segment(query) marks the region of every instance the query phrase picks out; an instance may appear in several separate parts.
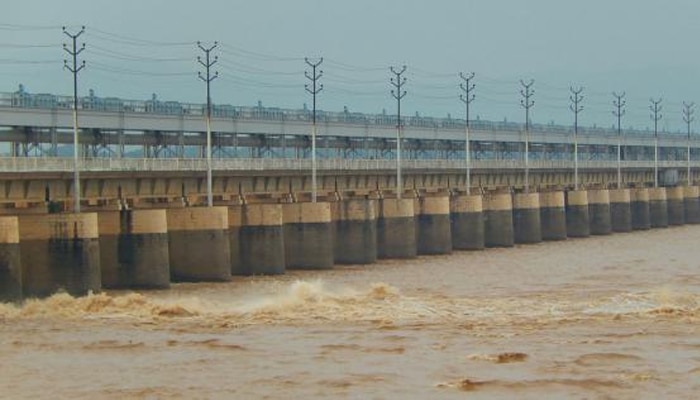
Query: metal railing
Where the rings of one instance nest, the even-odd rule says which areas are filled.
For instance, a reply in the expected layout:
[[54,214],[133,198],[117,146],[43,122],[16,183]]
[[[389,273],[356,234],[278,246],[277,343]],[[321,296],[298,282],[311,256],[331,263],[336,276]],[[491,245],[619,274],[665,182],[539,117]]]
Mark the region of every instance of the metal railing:
[[[206,159],[181,158],[176,159],[128,158],[87,158],[81,160],[81,170],[87,172],[199,172],[206,171]],[[311,171],[311,159],[305,159],[239,158],[241,159],[214,159],[212,167],[216,171]],[[48,157],[44,158],[0,157],[0,173],[68,172],[73,170],[73,158]],[[393,171],[396,167],[396,161],[388,159],[319,159],[318,170],[335,171]],[[411,159],[402,161],[402,168],[409,170],[464,170],[467,163],[463,160],[416,160]],[[520,160],[479,160],[472,162],[472,169],[480,170],[518,170],[524,168],[524,162]],[[567,170],[573,168],[573,160],[536,160],[530,162],[530,168],[537,170]],[[580,168],[591,170],[614,170],[617,166],[616,161],[579,161]],[[651,169],[654,165],[653,161],[625,161],[622,165],[623,169]],[[684,168],[688,165],[683,161],[663,161],[658,164],[662,168]],[[700,161],[690,163],[693,168],[700,168]]]
[[[127,100],[116,98],[104,98],[93,96],[79,98],[79,110],[114,113],[130,113],[160,115],[203,116],[206,109],[205,104],[162,101],[155,98],[148,100]],[[260,106],[248,107],[217,104],[212,106],[212,114],[214,118],[235,120],[309,122],[311,118],[311,110],[287,109]],[[20,91],[12,93],[0,93],[0,107],[32,109],[56,109],[71,110],[73,102],[72,97],[49,94],[35,94]],[[361,113],[317,111],[317,120],[319,124],[341,124],[371,126],[396,126],[396,116],[388,114],[365,114]],[[465,129],[465,120],[450,118],[441,118],[422,116],[407,116],[402,119],[405,126],[427,129],[437,128],[450,129]],[[524,129],[524,125],[516,122],[475,120],[470,122],[470,128],[474,130],[487,131],[512,132],[519,133]],[[545,134],[569,135],[573,132],[572,127],[552,124],[531,124],[531,130]],[[579,127],[579,135],[616,137],[618,132],[614,129],[598,127]],[[654,131],[648,130],[626,129],[623,134],[638,136],[652,136]],[[683,137],[680,133],[661,132],[663,135]]]

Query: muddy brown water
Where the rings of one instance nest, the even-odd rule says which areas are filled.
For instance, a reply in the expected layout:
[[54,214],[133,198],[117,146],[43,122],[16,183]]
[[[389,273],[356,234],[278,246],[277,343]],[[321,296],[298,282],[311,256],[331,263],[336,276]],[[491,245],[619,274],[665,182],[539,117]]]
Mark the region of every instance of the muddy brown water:
[[700,225],[476,252],[465,252],[406,261],[389,261],[363,267],[345,267],[323,272],[294,272],[284,276],[251,278],[216,284],[178,284],[168,291],[110,292],[78,299],[62,294],[18,307],[0,303],[0,398],[95,398],[330,399],[396,399],[585,398],[590,399],[697,398],[700,388]]

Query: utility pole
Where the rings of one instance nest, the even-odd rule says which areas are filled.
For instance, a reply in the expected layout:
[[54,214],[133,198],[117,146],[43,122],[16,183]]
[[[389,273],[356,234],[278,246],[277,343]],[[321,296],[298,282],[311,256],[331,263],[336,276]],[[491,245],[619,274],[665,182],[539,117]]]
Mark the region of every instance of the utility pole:
[[532,87],[535,81],[531,79],[527,84],[522,79],[520,82],[523,88],[520,92],[523,98],[521,100],[521,105],[525,110],[526,114],[525,125],[525,151],[524,155],[525,163],[525,193],[529,193],[529,150],[530,128],[530,109],[534,104],[534,100],[530,100],[534,93]]
[[391,89],[391,94],[397,101],[397,142],[396,146],[397,158],[397,198],[401,200],[403,188],[402,182],[401,159],[402,124],[401,117],[401,101],[407,93],[403,88],[403,86],[407,80],[403,75],[407,68],[404,64],[399,72],[392,66],[389,71],[395,76],[391,78],[390,83],[395,89]]
[[652,111],[651,118],[654,122],[654,183],[654,187],[658,189],[658,158],[659,154],[658,143],[658,123],[662,118],[661,112],[663,107],[661,106],[662,101],[662,97],[655,101],[652,97],[650,100],[650,110]]
[[617,119],[618,146],[617,147],[617,188],[620,189],[622,188],[621,159],[621,153],[622,135],[621,122],[622,116],[624,116],[626,112],[625,108],[626,102],[624,99],[627,93],[617,94],[616,92],[612,92],[614,99],[613,103],[614,109],[612,113]]
[[583,110],[583,106],[579,104],[583,101],[582,91],[583,93],[583,87],[580,87],[577,89],[570,87],[571,96],[570,97],[571,104],[570,105],[570,109],[574,114],[574,173],[575,175],[574,190],[578,190],[579,188],[578,160],[578,117],[579,113]]
[[209,47],[204,47],[198,40],[197,45],[201,51],[205,52],[205,61],[198,55],[197,60],[205,69],[205,75],[198,71],[198,78],[205,82],[206,86],[207,105],[205,118],[206,122],[206,153],[207,175],[207,206],[212,208],[213,204],[212,181],[212,162],[211,139],[211,98],[210,83],[218,77],[218,71],[211,75],[211,67],[216,64],[218,60],[218,55],[211,59],[211,51],[215,49],[219,43],[215,41],[213,45]]
[[694,115],[695,111],[695,103],[693,102],[689,103],[683,102],[683,120],[687,126],[687,186],[690,187],[691,185],[691,125],[695,119]]
[[80,200],[81,194],[80,174],[79,155],[79,144],[78,105],[78,74],[85,66],[85,60],[78,66],[78,56],[85,48],[85,43],[79,49],[77,45],[77,40],[85,31],[84,25],[79,32],[75,34],[71,34],[64,26],[62,29],[63,33],[71,39],[72,43],[71,47],[64,43],[63,48],[72,58],[72,65],[67,62],[69,61],[64,59],[64,68],[73,74],[73,121],[74,129],[73,133],[74,161],[73,165],[74,179],[73,185],[74,187],[74,213],[81,213],[81,207]]
[[307,57],[305,60],[306,64],[312,68],[312,72],[311,76],[306,70],[305,73],[306,78],[312,82],[310,87],[308,83],[305,86],[306,91],[311,94],[313,99],[312,118],[312,188],[312,202],[317,203],[317,174],[316,151],[316,97],[323,89],[323,84],[317,84],[317,81],[323,76],[323,71],[317,69],[323,62],[322,56],[317,62],[311,62]]
[[476,85],[471,82],[475,75],[473,72],[466,75],[461,72],[458,74],[464,82],[459,84],[463,93],[459,95],[461,100],[465,105],[465,146],[466,168],[466,194],[470,196],[471,180],[471,167],[470,144],[470,105],[475,98],[473,91]]

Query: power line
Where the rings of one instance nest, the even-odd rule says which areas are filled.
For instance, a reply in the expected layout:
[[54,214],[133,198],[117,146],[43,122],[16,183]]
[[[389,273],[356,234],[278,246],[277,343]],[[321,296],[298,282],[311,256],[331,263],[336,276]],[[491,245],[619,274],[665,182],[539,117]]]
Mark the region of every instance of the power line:
[[77,34],[71,34],[63,27],[63,33],[71,39],[72,45],[70,48],[65,44],[63,46],[64,50],[72,57],[72,65],[69,64],[67,60],[64,60],[64,67],[73,74],[73,95],[74,99],[73,106],[73,114],[74,130],[73,134],[74,170],[74,212],[79,214],[81,210],[80,197],[81,193],[80,186],[80,172],[78,152],[79,151],[78,128],[78,75],[81,70],[85,68],[85,60],[79,66],[77,60],[79,54],[85,50],[84,42],[80,48],[77,47],[77,40],[85,31],[84,26]]

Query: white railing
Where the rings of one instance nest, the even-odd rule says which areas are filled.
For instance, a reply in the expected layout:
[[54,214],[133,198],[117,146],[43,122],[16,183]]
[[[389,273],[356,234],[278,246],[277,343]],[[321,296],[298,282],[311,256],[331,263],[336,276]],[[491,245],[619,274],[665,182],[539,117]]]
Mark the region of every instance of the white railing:
[[[166,172],[170,171],[189,172],[200,172],[206,170],[206,159],[175,159],[127,158],[91,158],[80,160],[80,171],[95,172]],[[212,168],[217,171],[305,171],[311,169],[311,159],[292,159],[243,158],[239,159],[212,159]],[[0,157],[0,173],[67,172],[73,171],[73,158]],[[318,162],[318,169],[332,171],[391,171],[396,169],[396,161],[389,159],[325,159]],[[466,165],[464,160],[402,160],[402,168],[408,170],[456,170],[465,169]],[[516,170],[525,168],[522,160],[477,160],[472,163],[472,169],[493,170]],[[573,162],[568,160],[537,160],[529,162],[532,169],[565,170],[573,168]],[[616,161],[579,161],[580,169],[613,170],[617,168]],[[627,161],[622,164],[623,169],[651,169],[654,165],[653,161]],[[662,168],[684,168],[688,165],[682,161],[663,161],[658,164]],[[695,168],[700,167],[700,162],[696,161],[690,164]]]

